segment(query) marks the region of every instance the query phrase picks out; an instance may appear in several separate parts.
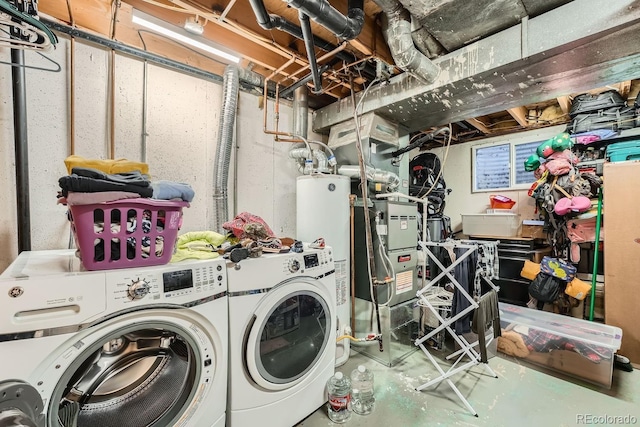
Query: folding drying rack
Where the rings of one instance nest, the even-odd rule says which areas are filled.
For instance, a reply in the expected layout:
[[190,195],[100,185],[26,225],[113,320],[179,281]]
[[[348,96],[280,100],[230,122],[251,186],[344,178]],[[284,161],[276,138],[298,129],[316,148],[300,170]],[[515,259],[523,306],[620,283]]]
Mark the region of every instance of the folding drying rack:
[[[478,351],[473,348],[478,345],[478,340],[470,344],[464,336],[456,334],[452,326],[456,321],[479,307],[478,303],[455,278],[452,273],[455,267],[477,250],[480,244],[497,244],[492,242],[477,240],[449,240],[442,242],[419,242],[422,249],[432,260],[440,268],[441,272],[430,280],[417,294],[421,305],[430,309],[433,314],[438,320],[440,325],[424,336],[415,341],[415,345],[420,347],[440,375],[416,388],[419,391],[443,381],[447,383],[470,412],[477,417],[477,413],[450,378],[458,373],[465,371],[481,363],[488,374],[497,379],[497,375],[488,364],[482,362]],[[433,290],[433,285],[445,276],[448,278],[458,291],[460,296],[466,298],[471,305],[458,313],[446,319],[440,315],[440,308],[433,304],[428,297]],[[447,331],[461,348],[448,356],[446,360],[456,359],[446,372],[431,354],[424,343],[443,330]],[[451,265],[445,267],[435,254],[431,251],[430,247],[457,248],[467,249],[464,253],[460,254]],[[498,293],[499,287],[494,284],[484,271],[483,278],[490,286],[494,290]],[[493,339],[492,334],[486,341],[487,346]],[[466,356],[470,359],[462,364],[461,362]]]

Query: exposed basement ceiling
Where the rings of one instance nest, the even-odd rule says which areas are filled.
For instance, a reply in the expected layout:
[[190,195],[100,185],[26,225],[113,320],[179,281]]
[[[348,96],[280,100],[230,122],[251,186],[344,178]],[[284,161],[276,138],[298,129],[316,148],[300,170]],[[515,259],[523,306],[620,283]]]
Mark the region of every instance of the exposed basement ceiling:
[[[640,29],[640,0],[620,0],[605,2],[597,0],[400,0],[411,14],[414,32],[429,40],[429,52],[423,51],[442,71],[433,84],[422,84],[407,72],[393,66],[385,81],[372,86],[361,104],[362,112],[372,111],[403,124],[407,132],[415,132],[454,122],[459,140],[522,130],[566,122],[571,99],[577,93],[614,87],[633,101],[640,89],[640,45],[636,42]],[[187,49],[158,35],[142,31],[131,22],[133,9],[139,10],[181,28],[187,19],[197,18],[205,24],[203,37],[239,55],[242,59],[240,65],[276,82],[281,90],[309,73],[304,42],[282,31],[262,29],[248,0],[49,0],[39,4],[40,11],[61,21],[135,47],[141,48],[219,75],[223,72],[226,61]],[[350,119],[354,110],[350,91],[356,92],[356,103],[374,78],[376,66],[395,63],[382,34],[380,1],[364,0],[365,23],[361,32],[354,40],[343,42],[321,25],[312,22],[313,35],[340,51],[343,59],[335,62],[323,76],[323,94],[310,96],[310,107],[317,108],[313,127],[324,133],[334,124]],[[263,0],[267,11],[299,26],[298,11],[282,0]],[[346,13],[348,0],[330,0],[330,4],[342,13]],[[334,56],[317,47],[315,53],[326,64]]]

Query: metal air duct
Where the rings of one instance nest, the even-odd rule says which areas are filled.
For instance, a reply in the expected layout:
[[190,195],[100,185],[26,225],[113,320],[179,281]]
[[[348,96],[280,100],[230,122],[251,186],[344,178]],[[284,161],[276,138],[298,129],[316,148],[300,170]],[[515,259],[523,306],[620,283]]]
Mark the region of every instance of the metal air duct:
[[239,72],[237,67],[233,65],[229,65],[225,68],[223,84],[223,99],[222,110],[220,115],[218,140],[214,164],[214,195],[213,193],[215,215],[214,230],[220,232],[223,230],[222,226],[228,219],[228,196],[227,191],[230,159],[233,146],[233,138],[236,115],[237,102],[239,90]]
[[299,86],[294,92],[292,111],[293,113],[293,134],[297,136],[301,136],[307,139],[308,131],[308,92],[306,86]]
[[382,26],[383,24],[383,34],[396,64],[401,69],[412,74],[424,84],[429,84],[434,82],[440,72],[440,68],[434,64],[423,54],[417,49],[413,41],[411,27],[411,16],[407,10],[396,0],[373,0],[384,12]]

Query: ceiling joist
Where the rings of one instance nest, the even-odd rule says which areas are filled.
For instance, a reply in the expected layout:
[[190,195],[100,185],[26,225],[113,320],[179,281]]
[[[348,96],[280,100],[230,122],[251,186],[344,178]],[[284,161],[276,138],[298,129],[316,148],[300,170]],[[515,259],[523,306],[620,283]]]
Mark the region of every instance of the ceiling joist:
[[506,110],[517,122],[521,126],[525,128],[529,126],[529,123],[527,119],[528,111],[524,106],[517,107]]

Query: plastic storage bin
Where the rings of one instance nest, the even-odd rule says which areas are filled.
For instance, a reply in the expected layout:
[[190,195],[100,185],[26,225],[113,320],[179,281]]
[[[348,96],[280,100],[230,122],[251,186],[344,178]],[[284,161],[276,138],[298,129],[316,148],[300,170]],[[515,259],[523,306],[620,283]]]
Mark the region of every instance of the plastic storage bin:
[[506,196],[495,195],[490,195],[490,207],[494,209],[510,209],[517,203]]
[[[502,330],[519,334],[527,349],[524,360],[607,388],[611,387],[615,353],[620,348],[622,337],[622,330],[617,327],[556,314],[503,303],[499,303]],[[515,336],[510,334],[509,340]]]
[[477,235],[484,236],[511,237],[517,236],[521,223],[519,214],[511,214],[493,213],[491,214],[462,214],[463,234],[477,236]]
[[640,141],[629,141],[625,142],[614,143],[607,146],[606,151],[605,157],[611,162],[617,162],[635,160],[640,160]]
[[101,270],[160,265],[168,263],[172,257],[178,232],[182,223],[182,209],[189,206],[188,202],[137,198],[139,199],[127,199],[88,205],[79,205],[69,206],[69,218],[76,245],[78,247],[82,264],[88,270]]

